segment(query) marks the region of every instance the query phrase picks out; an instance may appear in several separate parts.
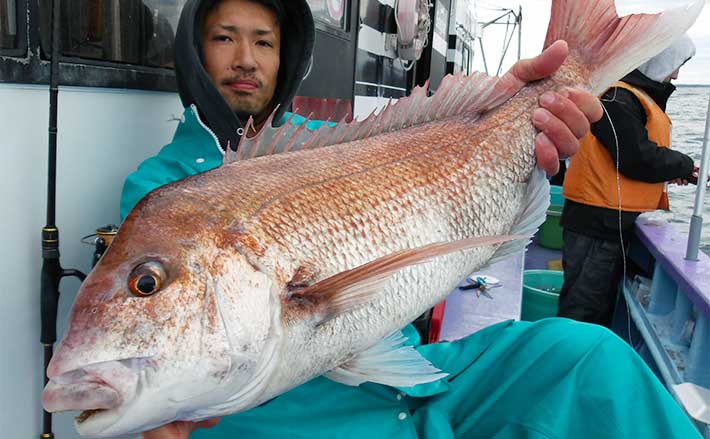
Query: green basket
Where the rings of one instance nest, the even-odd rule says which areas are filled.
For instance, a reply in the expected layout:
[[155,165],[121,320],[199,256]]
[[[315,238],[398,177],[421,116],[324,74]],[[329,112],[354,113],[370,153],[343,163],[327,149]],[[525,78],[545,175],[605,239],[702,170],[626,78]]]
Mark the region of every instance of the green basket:
[[557,250],[562,249],[563,245],[562,228],[560,225],[560,220],[565,200],[562,194],[563,190],[562,186],[550,185],[550,205],[547,212],[546,220],[540,227],[537,234],[537,242],[540,246]]
[[562,287],[563,281],[563,273],[559,271],[543,270],[525,270],[523,276],[523,294],[521,320],[530,321],[534,321],[555,316],[557,312],[559,293]]
[[563,248],[563,238],[562,227],[560,226],[560,222],[563,206],[559,205],[550,205],[549,210],[548,208],[546,219],[540,227],[537,233],[537,243],[544,247],[558,250]]

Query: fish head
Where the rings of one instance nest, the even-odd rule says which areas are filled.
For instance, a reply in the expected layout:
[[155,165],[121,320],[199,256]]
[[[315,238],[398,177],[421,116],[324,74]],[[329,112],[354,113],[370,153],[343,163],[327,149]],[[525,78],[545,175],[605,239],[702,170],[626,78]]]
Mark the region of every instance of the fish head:
[[198,420],[250,407],[262,402],[262,394],[274,365],[280,336],[278,295],[270,278],[222,240],[207,232],[186,233],[164,221],[143,222],[139,231],[132,223],[124,224],[108,250],[80,288],[71,312],[69,326],[47,369],[49,382],[43,393],[44,407],[49,411],[82,410],[75,422],[81,436],[107,437],[140,432],[177,420]]

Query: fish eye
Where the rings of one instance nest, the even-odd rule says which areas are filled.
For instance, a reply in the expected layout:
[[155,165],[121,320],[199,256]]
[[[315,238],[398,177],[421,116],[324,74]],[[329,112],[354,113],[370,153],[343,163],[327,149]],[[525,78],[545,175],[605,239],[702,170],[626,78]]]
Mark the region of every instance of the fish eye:
[[129,277],[128,282],[129,289],[134,296],[141,297],[147,297],[159,292],[166,278],[165,272],[161,264],[155,261],[151,261],[139,265],[134,269]]

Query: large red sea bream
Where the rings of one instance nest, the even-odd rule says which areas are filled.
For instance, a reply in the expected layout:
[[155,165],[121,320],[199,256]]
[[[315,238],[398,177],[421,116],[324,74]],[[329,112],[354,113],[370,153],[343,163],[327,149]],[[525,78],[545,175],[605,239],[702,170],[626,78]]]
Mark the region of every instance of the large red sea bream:
[[48,411],[83,410],[75,425],[83,436],[106,437],[143,431],[177,419],[198,420],[249,409],[321,374],[352,386],[367,381],[403,387],[444,377],[412,348],[401,348],[400,329],[444,298],[465,276],[491,261],[522,249],[546,215],[549,184],[541,171],[536,171],[532,114],[542,93],[572,85],[598,94],[664,48],[688,29],[702,9],[702,2],[659,14],[618,17],[612,0],[554,0],[546,44],[561,39],[568,42],[571,54],[554,77],[528,85],[515,94],[509,86],[483,74],[447,77],[432,98],[422,88],[366,121],[311,132],[288,124],[280,130],[266,130],[260,137],[243,141],[237,158],[228,158],[222,167],[152,191],[128,216],[110,248],[82,286],[72,310],[70,326],[47,370],[50,379],[42,398]]

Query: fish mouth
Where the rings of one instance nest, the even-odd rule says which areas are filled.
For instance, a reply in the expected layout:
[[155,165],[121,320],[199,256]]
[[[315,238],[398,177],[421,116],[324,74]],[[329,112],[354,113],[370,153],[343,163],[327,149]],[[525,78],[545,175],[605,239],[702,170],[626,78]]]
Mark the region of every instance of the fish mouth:
[[74,419],[77,430],[83,435],[98,436],[107,428],[119,419],[126,402],[117,390],[106,382],[94,378],[92,381],[68,383],[61,383],[50,381],[44,391],[42,397],[45,409],[50,412],[81,411]]
[[42,398],[45,409],[50,412],[57,412],[75,410],[91,411],[112,409],[122,404],[122,399],[118,391],[114,388],[101,380],[92,380],[65,384],[52,381],[49,382],[43,392]]
[[51,377],[42,394],[43,407],[49,412],[80,411],[79,415],[75,417],[75,426],[80,432],[85,431],[91,436],[99,436],[106,429],[120,419],[127,406],[136,398],[138,379],[137,371],[141,369],[140,360],[137,364],[135,359],[128,359],[93,364]]
[[[75,427],[77,431],[81,436],[98,437],[106,437],[106,432],[121,418],[121,407],[109,409],[87,409],[82,411],[74,419]],[[112,434],[107,435],[112,437]]]

